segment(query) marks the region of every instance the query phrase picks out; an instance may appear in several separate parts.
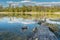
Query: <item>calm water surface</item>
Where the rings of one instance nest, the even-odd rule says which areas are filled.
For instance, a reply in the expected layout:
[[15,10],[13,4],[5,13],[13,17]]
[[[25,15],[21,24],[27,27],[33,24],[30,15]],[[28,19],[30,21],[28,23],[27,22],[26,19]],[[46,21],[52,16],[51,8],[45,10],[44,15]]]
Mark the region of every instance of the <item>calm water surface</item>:
[[[2,17],[4,18],[0,18],[0,40],[25,40],[29,37],[30,37],[35,33],[32,32],[33,28],[41,26],[37,24],[38,23],[33,20],[20,18],[12,17]],[[23,29],[21,28],[25,26],[27,26],[28,29],[25,31],[21,30]],[[57,36],[59,40],[60,40],[60,29],[57,33],[58,35]],[[60,25],[56,26],[60,28]]]
[[[34,21],[33,20],[23,19],[23,18],[16,18],[16,17],[11,17],[9,18],[9,17],[3,17],[3,18],[0,18],[0,39],[3,40],[3,38],[6,39],[7,34],[8,35],[9,39],[6,40],[10,40],[11,39],[9,35],[11,35],[11,37],[13,36],[16,36],[17,39],[17,36],[21,37],[22,40],[26,40],[24,38],[27,38],[27,36],[31,36],[33,33],[32,31],[34,27],[38,27],[39,25]],[[26,31],[22,31],[22,28],[23,26],[27,26],[28,28]],[[6,36],[4,37],[4,35]],[[15,38],[15,37],[12,37]],[[8,35],[8,34],[10,34]],[[4,34],[5,33],[5,34]],[[3,37],[2,36],[3,36]],[[1,37],[2,37],[2,38]]]
[[58,25],[55,27],[58,27],[59,29],[56,33],[55,31],[55,33],[59,40],[60,40],[60,24],[60,19],[51,20],[53,19],[49,20],[47,20],[48,23]]

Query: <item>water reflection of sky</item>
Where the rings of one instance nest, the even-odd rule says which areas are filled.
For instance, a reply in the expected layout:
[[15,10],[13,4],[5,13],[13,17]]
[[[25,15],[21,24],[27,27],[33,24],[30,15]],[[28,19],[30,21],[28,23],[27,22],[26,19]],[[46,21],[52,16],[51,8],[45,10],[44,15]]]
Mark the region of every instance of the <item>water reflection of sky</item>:
[[[33,29],[33,28],[38,26],[38,24],[36,24],[36,22],[32,20],[25,19],[21,18],[17,18],[13,17],[15,18],[10,17],[12,18],[6,17],[2,18],[0,18],[0,33],[2,31],[6,31],[15,33],[23,35],[25,34],[26,35],[32,34],[31,33]],[[23,32],[21,28],[24,26],[27,26],[28,27],[27,31]]]
[[50,24],[54,24],[55,26],[55,27],[59,30],[55,32],[56,36],[57,36],[58,40],[60,40],[60,19],[47,19],[46,22]]
[[0,22],[7,23],[17,23],[28,24],[32,24],[37,23],[32,20],[20,18],[13,17],[15,18],[10,17],[10,18],[7,17],[5,18],[6,17],[2,18],[1,17]]

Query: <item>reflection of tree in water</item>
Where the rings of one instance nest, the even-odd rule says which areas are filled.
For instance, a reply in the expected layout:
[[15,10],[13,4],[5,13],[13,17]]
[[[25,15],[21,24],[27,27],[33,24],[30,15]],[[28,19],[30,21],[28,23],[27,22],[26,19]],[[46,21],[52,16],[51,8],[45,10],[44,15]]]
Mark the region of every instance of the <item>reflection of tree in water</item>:
[[10,17],[10,21],[14,20],[14,17]]
[[0,40],[25,40],[27,39],[23,39],[21,36],[14,33],[8,32],[0,32]]

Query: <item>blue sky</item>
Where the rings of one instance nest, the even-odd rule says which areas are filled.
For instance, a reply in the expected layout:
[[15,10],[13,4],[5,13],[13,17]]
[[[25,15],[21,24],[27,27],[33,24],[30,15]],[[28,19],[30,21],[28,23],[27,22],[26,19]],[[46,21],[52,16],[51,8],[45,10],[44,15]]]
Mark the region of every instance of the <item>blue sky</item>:
[[[2,5],[7,6],[7,3],[5,2],[10,1],[16,2],[22,1],[24,0],[0,0],[0,4],[4,4]],[[60,0],[31,0],[29,1],[40,2],[60,2]]]
[[[38,2],[36,1],[41,2],[59,2],[60,0],[30,0],[33,1],[35,1]],[[12,1],[23,1],[21,0],[0,0],[0,2]]]

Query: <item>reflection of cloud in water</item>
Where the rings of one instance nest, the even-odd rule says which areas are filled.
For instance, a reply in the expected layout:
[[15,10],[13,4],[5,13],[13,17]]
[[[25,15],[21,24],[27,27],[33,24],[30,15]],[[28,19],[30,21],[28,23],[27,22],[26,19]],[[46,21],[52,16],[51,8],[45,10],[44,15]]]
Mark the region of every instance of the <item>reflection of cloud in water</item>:
[[17,23],[28,24],[32,24],[37,23],[30,20],[11,20],[13,21],[8,21],[8,23]]
[[10,17],[3,17],[5,18],[1,18],[0,21],[0,22],[7,23],[17,23],[28,24],[32,24],[37,23],[35,21],[27,19],[19,18],[14,17],[8,18]]
[[48,19],[47,18],[46,22],[52,24],[60,24],[60,22],[56,21],[52,21]]
[[20,23],[27,24],[33,24],[37,22],[22,22]]

